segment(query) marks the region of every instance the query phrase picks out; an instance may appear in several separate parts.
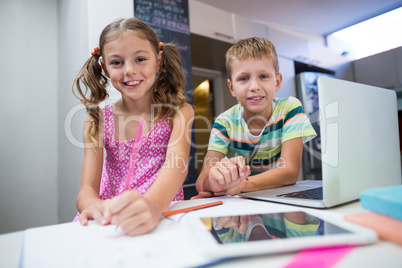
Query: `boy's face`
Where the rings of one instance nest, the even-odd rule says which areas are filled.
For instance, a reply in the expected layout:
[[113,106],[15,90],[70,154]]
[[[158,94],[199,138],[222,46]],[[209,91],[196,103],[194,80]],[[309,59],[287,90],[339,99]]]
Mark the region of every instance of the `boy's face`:
[[272,110],[272,101],[276,92],[279,90],[282,82],[282,76],[280,73],[276,74],[272,60],[268,58],[256,59],[250,58],[242,60],[234,59],[232,62],[232,71],[231,80],[228,78],[228,85],[231,93],[244,108],[244,117],[246,121],[250,119],[254,116],[262,116],[267,119],[271,116]]

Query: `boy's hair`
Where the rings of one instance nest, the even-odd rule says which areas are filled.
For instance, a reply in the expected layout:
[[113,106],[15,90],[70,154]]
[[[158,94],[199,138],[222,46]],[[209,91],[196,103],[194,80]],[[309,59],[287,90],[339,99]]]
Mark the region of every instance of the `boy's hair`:
[[[184,89],[185,91],[185,76],[182,70],[180,54],[175,44],[170,43],[161,45],[160,48],[158,46],[160,42],[158,37],[153,29],[147,23],[135,18],[118,19],[111,23],[104,28],[99,39],[99,54],[95,54],[89,58],[80,71],[73,83],[73,93],[86,107],[88,113],[92,118],[91,125],[86,134],[90,141],[94,143],[96,134],[99,130],[99,125],[103,122],[101,110],[99,104],[107,98],[108,94],[106,90],[108,83],[108,79],[103,72],[99,60],[102,55],[105,44],[119,36],[125,33],[132,33],[138,37],[149,41],[156,56],[161,49],[163,51],[162,60],[154,86],[152,97],[152,104],[159,104],[154,107],[156,111],[155,121],[169,115],[173,116],[178,108],[182,107],[185,102]],[[81,83],[85,86],[85,90],[81,90]],[[75,93],[74,85],[76,89]]]
[[276,73],[279,73],[279,66],[278,59],[274,45],[268,40],[264,38],[256,37],[241,40],[236,43],[227,51],[226,56],[226,68],[228,77],[231,81],[232,69],[232,61],[235,59],[239,60],[243,60],[252,58],[257,59],[267,58],[272,60]]

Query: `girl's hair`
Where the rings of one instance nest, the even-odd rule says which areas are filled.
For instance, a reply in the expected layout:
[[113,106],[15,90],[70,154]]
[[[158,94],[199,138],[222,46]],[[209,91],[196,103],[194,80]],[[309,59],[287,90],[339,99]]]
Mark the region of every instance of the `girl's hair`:
[[258,59],[267,58],[272,60],[276,73],[279,73],[279,66],[278,59],[274,45],[268,40],[264,38],[256,37],[241,40],[236,43],[227,51],[226,56],[226,68],[228,77],[231,81],[232,64],[233,59],[242,60],[253,58]]
[[[103,122],[102,113],[99,104],[107,98],[108,94],[106,90],[108,83],[108,79],[102,71],[99,59],[102,55],[105,44],[114,39],[118,36],[128,32],[133,34],[138,37],[149,41],[156,57],[161,49],[163,51],[162,60],[159,69],[159,73],[154,84],[152,103],[157,104],[154,108],[156,112],[155,121],[162,119],[169,115],[173,116],[178,108],[182,107],[185,102],[184,90],[185,88],[185,76],[182,70],[180,54],[175,44],[171,43],[159,45],[160,42],[158,37],[152,28],[141,20],[134,18],[118,19],[106,26],[102,32],[99,39],[99,49],[98,53],[94,53],[86,62],[75,79],[73,85],[73,93],[85,106],[92,119],[91,124],[86,134],[90,141],[95,143],[95,136],[99,129],[99,125]],[[85,87],[84,92],[81,87],[81,82]]]

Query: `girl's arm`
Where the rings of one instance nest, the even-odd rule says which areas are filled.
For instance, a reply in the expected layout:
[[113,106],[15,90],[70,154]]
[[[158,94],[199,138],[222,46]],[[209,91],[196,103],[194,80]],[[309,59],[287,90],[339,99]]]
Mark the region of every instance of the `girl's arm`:
[[170,204],[182,186],[188,171],[188,163],[191,144],[191,131],[193,122],[194,112],[192,108],[189,104],[185,104],[182,108],[178,110],[173,119],[173,128],[166,155],[166,160],[153,184],[143,196],[136,191],[125,191],[123,194],[112,199],[108,209],[112,218],[112,223],[121,227],[121,229],[129,235],[138,235],[150,232],[156,227],[159,222],[163,212],[167,210]]
[[170,204],[182,186],[188,172],[189,155],[191,146],[191,134],[194,116],[194,112],[192,107],[186,103],[175,115],[173,119],[173,128],[166,155],[166,160],[158,175],[157,179],[144,196],[148,199],[153,201],[158,207],[160,215],[167,210]]
[[[76,202],[78,210],[81,214],[79,220],[81,224],[86,225],[89,219],[94,219],[101,224],[107,224],[103,216],[104,210],[104,201],[99,198],[99,192],[103,161],[103,134],[99,135],[96,135],[96,140],[97,144],[93,145],[86,136],[87,131],[90,125],[92,119],[89,115],[84,122],[83,138],[84,144],[84,157],[82,169],[80,190]],[[102,126],[100,126],[100,133],[103,133]]]
[[226,194],[232,195],[237,194],[243,192],[248,192],[266,189],[279,187],[289,185],[296,183],[299,173],[301,167],[303,147],[303,143],[302,138],[296,138],[287,141],[283,143],[282,148],[279,167],[259,174],[258,175],[250,176],[248,181],[243,181],[237,186],[227,190]]

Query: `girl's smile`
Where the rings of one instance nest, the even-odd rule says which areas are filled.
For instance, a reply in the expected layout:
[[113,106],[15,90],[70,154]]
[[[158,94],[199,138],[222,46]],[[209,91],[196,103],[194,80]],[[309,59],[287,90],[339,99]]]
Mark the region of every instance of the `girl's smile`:
[[124,84],[126,84],[128,86],[135,86],[139,84],[140,83],[142,82],[140,81],[132,81],[128,82],[124,82]]

